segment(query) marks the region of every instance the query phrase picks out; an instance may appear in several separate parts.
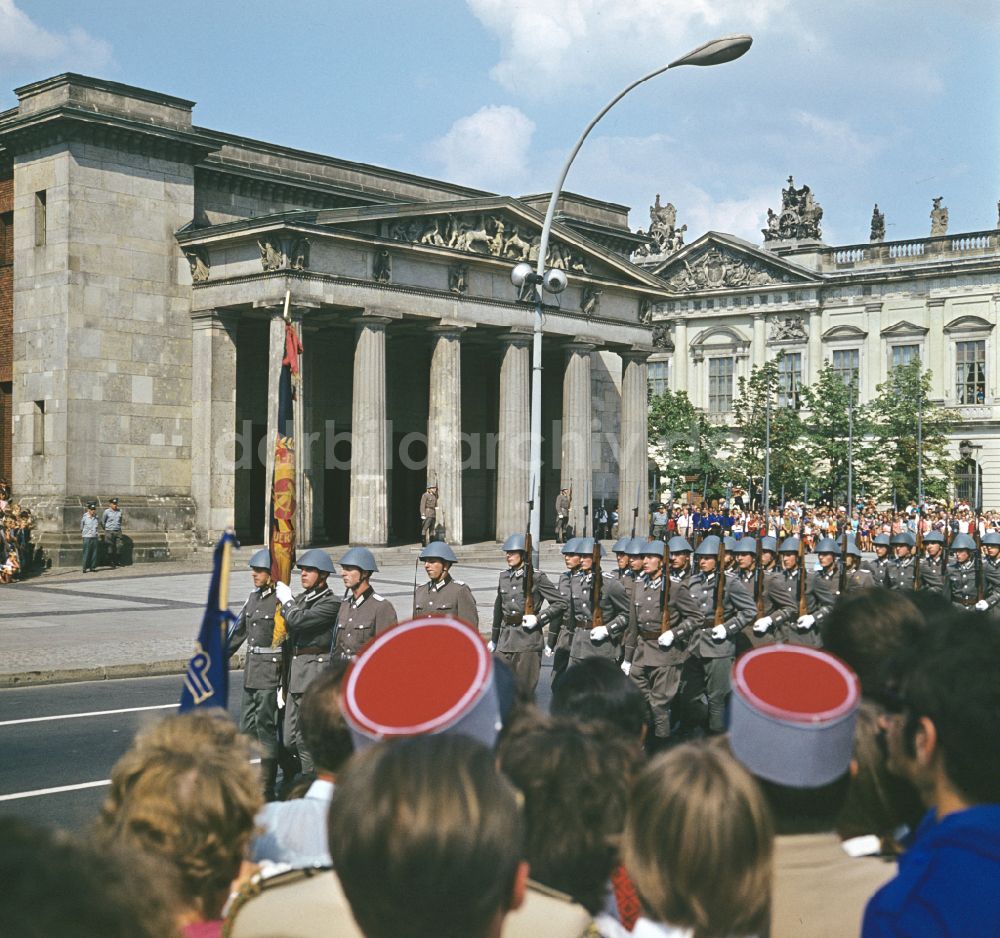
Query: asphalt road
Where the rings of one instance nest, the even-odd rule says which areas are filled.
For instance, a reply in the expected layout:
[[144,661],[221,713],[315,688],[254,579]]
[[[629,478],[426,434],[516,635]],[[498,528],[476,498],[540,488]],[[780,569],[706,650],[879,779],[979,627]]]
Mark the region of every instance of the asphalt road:
[[[14,816],[83,833],[98,814],[114,762],[127,750],[138,729],[172,712],[179,701],[182,675],[37,686],[0,690],[0,816]],[[547,711],[550,694],[551,669],[544,666],[539,684],[538,703]],[[230,711],[237,717],[243,672],[231,672]]]

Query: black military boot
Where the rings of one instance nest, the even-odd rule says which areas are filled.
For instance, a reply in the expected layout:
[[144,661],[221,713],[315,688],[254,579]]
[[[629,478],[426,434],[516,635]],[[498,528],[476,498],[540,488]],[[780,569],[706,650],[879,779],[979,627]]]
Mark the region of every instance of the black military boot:
[[275,758],[262,758],[260,763],[261,779],[265,800],[269,802],[276,800],[276,782],[278,767],[278,760]]

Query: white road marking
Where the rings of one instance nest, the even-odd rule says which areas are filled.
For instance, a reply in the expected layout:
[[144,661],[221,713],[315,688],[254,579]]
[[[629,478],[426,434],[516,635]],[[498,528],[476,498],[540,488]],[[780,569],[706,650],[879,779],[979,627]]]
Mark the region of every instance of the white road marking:
[[178,702],[167,704],[87,712],[55,715],[4,721],[0,721],[0,727],[58,720],[90,717],[108,715],[164,709],[177,709]]

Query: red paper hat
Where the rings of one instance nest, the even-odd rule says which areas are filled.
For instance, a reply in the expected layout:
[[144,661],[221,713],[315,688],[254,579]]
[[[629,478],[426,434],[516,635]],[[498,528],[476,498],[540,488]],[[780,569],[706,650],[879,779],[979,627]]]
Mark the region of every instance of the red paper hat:
[[755,776],[783,785],[800,788],[821,787],[847,772],[853,753],[855,721],[861,695],[858,679],[849,667],[831,654],[806,646],[780,644],[760,647],[741,656],[734,666],[729,740],[734,754]]
[[500,712],[493,674],[493,660],[481,638],[466,625],[451,617],[428,617],[402,623],[373,640],[356,659],[345,681],[343,711],[357,749],[387,738],[399,738],[448,732],[469,735],[493,748],[500,726]]

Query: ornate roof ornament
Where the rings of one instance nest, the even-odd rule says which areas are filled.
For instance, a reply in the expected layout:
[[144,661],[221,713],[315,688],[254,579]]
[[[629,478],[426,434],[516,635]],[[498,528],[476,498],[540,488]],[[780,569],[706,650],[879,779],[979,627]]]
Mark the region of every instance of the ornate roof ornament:
[[933,207],[930,214],[931,224],[930,237],[946,235],[948,226],[948,209],[942,205],[943,196],[933,198]]
[[870,229],[870,243],[878,243],[884,241],[885,237],[885,228],[886,226],[884,213],[880,211],[876,202],[873,211]]
[[718,247],[712,247],[692,260],[683,259],[683,269],[676,272],[667,281],[671,289],[680,292],[691,292],[716,289],[763,286],[788,281],[787,275],[780,277],[756,260],[742,257]]
[[657,194],[654,205],[650,206],[650,226],[648,234],[640,229],[637,234],[648,237],[648,241],[634,252],[633,257],[637,260],[660,260],[677,251],[684,245],[684,234],[687,230],[687,225],[676,227],[676,207],[669,201],[665,207],[661,205],[660,194]]
[[768,208],[768,225],[762,232],[765,242],[796,240],[819,240],[821,236],[820,222],[823,212],[822,207],[815,201],[808,184],[799,189],[795,189],[793,177],[788,176],[788,189],[782,189],[782,207],[780,215]]

